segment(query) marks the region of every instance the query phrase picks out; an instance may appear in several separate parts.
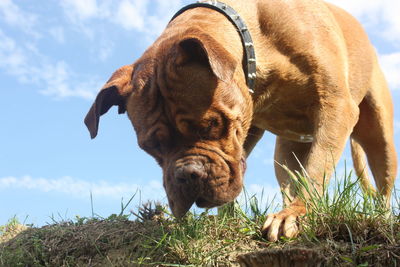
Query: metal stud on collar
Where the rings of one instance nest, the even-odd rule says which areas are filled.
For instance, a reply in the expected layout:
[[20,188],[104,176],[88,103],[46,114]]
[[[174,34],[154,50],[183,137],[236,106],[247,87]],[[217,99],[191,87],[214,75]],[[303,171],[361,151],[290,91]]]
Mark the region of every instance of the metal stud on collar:
[[198,3],[191,4],[182,8],[174,15],[170,21],[174,20],[178,16],[187,10],[198,7],[205,7],[219,12],[227,17],[232,24],[236,27],[241,39],[243,47],[244,56],[243,63],[246,81],[247,86],[250,93],[254,93],[255,84],[256,80],[256,57],[254,48],[254,44],[251,37],[250,33],[245,23],[238,13],[231,7],[224,3],[219,2],[215,0],[200,0],[196,2]]
[[204,3],[214,5],[214,6],[217,5],[217,1],[215,0],[198,0],[197,3]]

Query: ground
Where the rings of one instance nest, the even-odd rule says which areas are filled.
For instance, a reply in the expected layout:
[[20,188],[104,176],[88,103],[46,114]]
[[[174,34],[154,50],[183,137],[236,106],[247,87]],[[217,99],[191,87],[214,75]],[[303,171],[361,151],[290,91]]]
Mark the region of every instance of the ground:
[[282,239],[276,243],[267,242],[261,235],[260,227],[268,210],[261,210],[255,197],[250,197],[246,207],[240,207],[237,203],[220,210],[218,214],[211,214],[207,211],[201,214],[189,214],[181,220],[176,220],[168,213],[168,209],[158,204],[145,204],[136,212],[124,213],[125,208],[118,214],[114,214],[107,218],[92,217],[88,218],[77,218],[67,222],[60,222],[38,228],[20,225],[14,218],[7,225],[0,228],[0,266],[240,266],[317,266],[400,266],[400,222],[398,197],[395,197],[392,211],[385,210],[377,200],[360,192],[357,182],[343,180],[335,189],[329,189],[330,198],[315,196],[310,188],[302,189],[314,196],[308,204],[309,214],[300,220],[301,234],[292,240]]

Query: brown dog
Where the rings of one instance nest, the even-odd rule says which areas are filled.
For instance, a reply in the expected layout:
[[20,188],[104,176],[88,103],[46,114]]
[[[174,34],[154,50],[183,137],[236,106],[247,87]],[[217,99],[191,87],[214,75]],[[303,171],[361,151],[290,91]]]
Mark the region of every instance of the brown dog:
[[[320,187],[324,176],[329,177],[350,136],[353,157],[357,174],[363,177],[363,186],[368,190],[372,188],[363,172],[365,165],[364,150],[379,192],[389,201],[396,174],[397,162],[393,139],[393,116],[391,96],[380,68],[373,48],[360,24],[342,9],[318,0],[226,0],[225,2],[236,10],[246,23],[253,38],[257,59],[257,78],[254,95],[249,93],[242,64],[243,46],[237,30],[225,16],[215,11],[202,7],[189,10],[175,18],[150,48],[134,64],[123,67],[116,71],[100,92],[85,120],[93,138],[97,135],[99,117],[113,105],[118,105],[121,113],[126,110],[136,132],[139,145],[156,159],[163,170],[163,180],[173,214],[178,217],[183,216],[194,202],[200,207],[215,207],[234,200],[242,188],[245,159],[266,129],[277,135],[275,161],[300,172],[300,162],[310,177]],[[291,237],[297,235],[296,217],[305,214],[305,204],[295,195],[287,173],[277,164],[274,169],[282,190],[292,201],[285,197],[285,208],[280,212],[268,216],[263,228],[269,240],[274,241],[281,235]]]

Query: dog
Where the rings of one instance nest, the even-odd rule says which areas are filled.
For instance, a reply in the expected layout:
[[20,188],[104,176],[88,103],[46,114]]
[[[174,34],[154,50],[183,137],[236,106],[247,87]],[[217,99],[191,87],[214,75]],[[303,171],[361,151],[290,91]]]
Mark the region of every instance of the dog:
[[136,133],[139,146],[156,159],[163,170],[163,183],[172,213],[181,218],[195,202],[198,207],[212,208],[233,201],[242,190],[246,158],[266,130],[276,134],[275,173],[284,196],[284,207],[282,211],[268,215],[262,229],[268,240],[276,242],[282,235],[290,239],[299,233],[297,219],[306,213],[305,203],[297,194],[287,172],[282,165],[293,171],[306,172],[308,178],[321,193],[324,177],[329,178],[349,138],[356,174],[360,176],[362,187],[370,192],[374,190],[367,177],[365,154],[376,183],[376,193],[384,197],[388,206],[397,170],[397,159],[393,138],[393,107],[390,92],[378,62],[375,51],[361,25],[350,15],[338,7],[320,0],[225,0],[224,4],[233,8],[245,22],[252,37],[257,64],[254,93],[249,91],[244,63],[245,51],[241,38],[234,24],[219,12],[202,7],[188,9],[171,21],[161,35],[135,63],[121,67],[111,77],[101,90],[86,117],[85,122],[93,139],[97,134],[100,117],[116,104],[121,114],[126,111]]

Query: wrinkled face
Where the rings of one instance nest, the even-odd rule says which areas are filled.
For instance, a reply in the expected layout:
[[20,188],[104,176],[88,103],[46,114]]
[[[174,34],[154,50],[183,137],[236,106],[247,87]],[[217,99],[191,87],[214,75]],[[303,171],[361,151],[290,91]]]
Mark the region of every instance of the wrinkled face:
[[228,82],[223,81],[216,77],[208,63],[200,58],[183,60],[175,58],[159,61],[143,62],[136,65],[132,80],[135,93],[131,94],[127,100],[126,105],[129,117],[135,129],[140,147],[154,157],[163,169],[163,180],[170,206],[174,215],[181,218],[194,203],[200,207],[215,207],[231,201],[239,194],[242,188],[243,176],[245,169],[245,155],[242,147],[251,121],[251,106],[238,86],[244,86],[233,79]]

